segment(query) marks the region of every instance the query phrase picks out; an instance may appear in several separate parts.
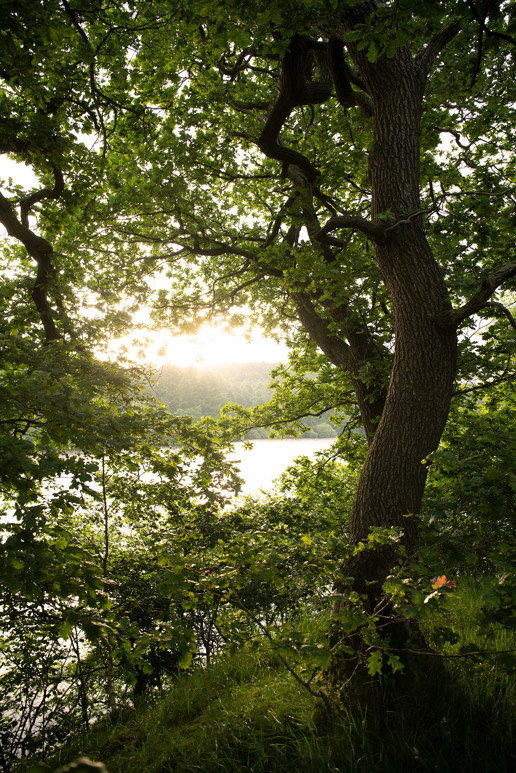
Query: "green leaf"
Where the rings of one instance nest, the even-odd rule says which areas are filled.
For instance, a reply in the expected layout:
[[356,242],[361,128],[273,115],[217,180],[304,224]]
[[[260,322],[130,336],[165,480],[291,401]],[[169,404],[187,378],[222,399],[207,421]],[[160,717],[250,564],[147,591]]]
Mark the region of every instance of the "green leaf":
[[375,41],[371,41],[369,44],[367,52],[367,58],[369,62],[375,62],[377,58],[378,54],[378,50]]
[[381,675],[382,671],[383,661],[383,657],[382,653],[378,650],[374,650],[368,655],[367,662],[367,667],[368,673],[372,676]]

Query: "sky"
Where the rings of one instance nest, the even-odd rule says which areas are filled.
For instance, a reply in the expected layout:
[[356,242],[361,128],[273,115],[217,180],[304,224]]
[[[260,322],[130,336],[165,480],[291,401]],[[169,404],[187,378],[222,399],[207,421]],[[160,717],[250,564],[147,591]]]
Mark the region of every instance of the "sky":
[[[108,351],[110,357],[116,357],[126,346],[128,357],[152,366],[160,366],[169,363],[183,367],[192,365],[207,367],[219,364],[249,362],[277,362],[287,360],[287,351],[286,347],[263,335],[258,331],[246,337],[244,329],[240,331],[228,331],[223,324],[203,327],[196,335],[172,336],[165,331],[147,331],[146,336],[147,340],[143,341],[144,333],[140,334],[140,347],[133,346],[128,338],[112,342]],[[30,169],[24,165],[18,164],[2,155],[0,159],[0,178],[14,177],[17,182],[27,188],[38,187],[38,182]],[[0,243],[6,236],[5,232],[0,226]]]
[[258,362],[278,362],[287,360],[287,350],[285,346],[262,336],[257,333],[249,340],[242,334],[228,332],[220,327],[210,327],[204,329],[195,336],[185,336],[178,338],[169,337],[164,343],[164,361],[182,366],[194,364],[208,366],[225,363]]
[[251,338],[242,331],[230,332],[222,326],[204,326],[197,334],[174,337],[165,331],[149,331],[141,335],[138,346],[133,345],[129,339],[113,341],[108,351],[110,358],[114,357],[126,347],[128,357],[153,366],[161,366],[169,363],[181,367],[195,366],[202,367],[211,367],[219,364],[253,362],[266,362],[275,363],[287,360],[287,347],[261,335],[258,331],[252,334]]

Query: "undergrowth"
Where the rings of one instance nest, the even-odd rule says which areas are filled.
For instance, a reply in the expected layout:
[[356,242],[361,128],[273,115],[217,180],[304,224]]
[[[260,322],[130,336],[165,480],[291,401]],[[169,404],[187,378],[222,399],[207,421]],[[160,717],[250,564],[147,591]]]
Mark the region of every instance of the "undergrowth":
[[[497,658],[462,657],[445,659],[439,678],[423,676],[411,687],[410,702],[396,711],[391,704],[374,724],[356,705],[344,698],[331,714],[288,673],[269,643],[221,655],[211,666],[180,677],[169,692],[159,698],[98,723],[90,733],[76,738],[54,757],[38,764],[20,763],[18,771],[49,772],[83,754],[103,760],[110,773],[291,773],[395,773],[444,772],[484,773],[513,771],[514,761],[516,702],[514,673],[510,673]],[[475,631],[476,589],[464,586],[462,593],[450,594],[448,613],[458,641],[445,647],[448,654],[459,654],[462,641],[471,641]],[[515,636],[494,623],[490,631],[479,633],[479,645],[508,650],[516,646]]]

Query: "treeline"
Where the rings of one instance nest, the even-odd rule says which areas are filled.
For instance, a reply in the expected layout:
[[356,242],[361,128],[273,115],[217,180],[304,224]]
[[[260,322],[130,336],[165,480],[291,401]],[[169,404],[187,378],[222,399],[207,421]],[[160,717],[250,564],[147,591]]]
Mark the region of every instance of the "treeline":
[[[250,408],[268,402],[272,396],[270,373],[275,365],[265,362],[252,362],[248,363],[225,364],[207,369],[193,366],[183,367],[172,365],[164,365],[152,390],[159,401],[165,405],[172,414],[179,416],[190,416],[196,421],[206,416],[217,417],[222,407],[228,403],[237,403],[245,408]],[[302,420],[303,425],[309,428],[304,437],[334,437],[337,433],[336,427],[329,422],[329,413],[315,417],[307,417]],[[269,429],[254,428],[245,435],[251,439],[267,438]]]

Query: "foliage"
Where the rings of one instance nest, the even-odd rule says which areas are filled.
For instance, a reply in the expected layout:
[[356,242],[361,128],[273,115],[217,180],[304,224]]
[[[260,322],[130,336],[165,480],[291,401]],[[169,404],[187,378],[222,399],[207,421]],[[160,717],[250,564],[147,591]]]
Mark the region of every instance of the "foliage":
[[[0,289],[1,613],[3,768],[35,744],[50,750],[76,729],[162,688],[178,671],[263,635],[271,642],[271,625],[286,623],[276,646],[309,666],[350,668],[382,689],[407,668],[423,621],[452,593],[442,575],[459,584],[466,570],[479,574],[484,626],[489,615],[509,630],[514,621],[514,529],[509,510],[513,497],[511,443],[514,321],[510,292],[501,290],[516,274],[514,252],[514,2],[355,2],[272,0],[186,2],[6,0],[0,34],[0,153],[32,170],[34,183],[15,175],[1,181],[0,221],[8,236],[0,258],[4,281]],[[218,317],[238,325],[246,318],[290,342],[290,362],[273,373],[274,394],[263,407],[228,405],[218,424],[210,417],[216,394],[201,424],[172,415],[146,398],[139,373],[121,357],[117,364],[101,360],[111,338],[142,333],[132,315],[149,311],[152,325],[186,332]],[[221,510],[238,483],[223,456],[228,443],[253,427],[270,427],[279,434],[304,431],[303,418],[320,418],[330,409],[336,425],[346,424],[337,448],[350,465],[296,463],[274,497]],[[306,635],[292,623],[301,606],[313,611],[336,576],[331,637]],[[265,765],[262,747],[243,743],[239,728],[230,738],[225,765]],[[457,632],[440,619],[429,636],[450,647]],[[442,445],[436,453],[455,390],[459,395]],[[404,770],[423,754],[419,746],[405,749]],[[428,466],[434,466],[425,503],[421,505]],[[275,719],[267,712],[266,738]]]
[[[201,430],[174,419],[153,406],[132,407],[133,437],[128,432],[128,403],[123,399],[120,415],[120,448],[116,448],[116,413],[111,413],[111,448],[104,447],[104,430],[86,460],[47,439],[57,458],[65,457],[68,479],[48,473],[39,483],[47,489],[49,498],[38,505],[38,528],[33,538],[35,560],[31,561],[27,534],[35,506],[17,503],[17,520],[4,521],[2,621],[2,747],[5,770],[19,754],[52,750],[81,727],[86,728],[103,715],[153,693],[194,663],[209,662],[222,648],[241,644],[261,634],[255,616],[272,625],[293,617],[301,603],[317,604],[326,592],[327,579],[336,571],[338,561],[336,529],[341,528],[342,515],[317,499],[307,460],[296,490],[304,486],[303,517],[294,487],[289,496],[254,502],[251,498],[227,511],[218,509],[225,496],[216,490],[232,483],[215,440],[206,436],[204,421]],[[82,428],[95,434],[96,406],[90,401],[92,424]],[[86,465],[84,480],[77,477]]]
[[[212,508],[227,499],[225,490],[239,485],[225,461],[220,442],[209,436],[205,426],[198,430],[187,420],[178,420],[145,398],[141,385],[130,371],[94,360],[89,354],[58,342],[35,351],[29,339],[11,332],[2,341],[1,416],[3,460],[1,479],[2,536],[0,549],[1,597],[2,764],[7,771],[13,759],[35,746],[51,747],[115,701],[114,677],[126,684],[135,679],[135,666],[146,668],[145,655],[166,642],[186,658],[191,648],[191,634],[177,627],[171,633],[161,629],[159,615],[138,625],[114,602],[126,583],[122,570],[114,580],[109,575],[118,550],[127,558],[148,535],[143,531],[128,538],[138,517],[156,518],[160,509]],[[135,665],[120,653],[133,650]],[[115,658],[120,660],[118,674],[112,672]],[[153,542],[147,542],[146,551],[154,549]],[[101,651],[100,661],[90,652]]]
[[480,575],[494,571],[500,576],[513,567],[515,542],[514,522],[516,470],[514,464],[514,392],[510,389],[494,389],[481,398],[474,392],[467,395],[457,404],[448,424],[441,446],[431,460],[431,473],[426,495],[424,511],[430,530],[439,535],[442,566],[454,566],[456,571],[466,571]]
[[[335,426],[338,419],[326,409],[329,394],[328,373],[322,371],[318,364],[312,364],[314,370],[304,376],[292,356],[288,367],[276,366],[271,373],[272,366],[266,363],[251,363],[220,366],[208,369],[186,368],[171,365],[162,367],[153,386],[153,393],[175,415],[187,415],[198,421],[204,416],[218,417],[221,412],[227,423],[227,432],[236,439],[241,435],[250,440],[268,437],[270,433],[285,435],[302,433],[307,437],[335,437],[337,430]],[[315,377],[324,381],[324,391],[320,398],[323,409],[313,412],[313,408],[317,403],[315,391]],[[301,388],[307,393],[308,405],[302,406]],[[295,406],[294,418],[289,419],[289,413],[294,413],[287,406]],[[258,406],[257,410],[248,410]]]
[[[207,771],[273,770],[282,773],[296,768],[306,771],[355,771],[359,765],[364,771],[446,771],[459,758],[464,772],[511,771],[514,733],[514,683],[507,679],[502,664],[492,664],[484,671],[464,667],[464,660],[449,661],[439,678],[434,672],[415,688],[414,703],[409,710],[386,713],[379,724],[373,728],[358,708],[344,700],[341,710],[329,718],[322,707],[285,670],[274,648],[265,643],[221,656],[211,666],[180,677],[173,689],[153,703],[100,722],[89,734],[76,739],[36,770],[49,771],[87,750],[91,757],[103,759],[110,773],[128,770],[172,770],[185,773],[200,766]],[[323,637],[328,616],[316,617],[310,612],[309,619],[295,621],[306,638]],[[478,591],[470,586],[465,597],[456,598],[453,613],[458,621],[464,613],[469,620],[469,604],[475,605]],[[501,644],[488,636],[487,646]],[[513,639],[505,639],[504,646],[513,646]]]

